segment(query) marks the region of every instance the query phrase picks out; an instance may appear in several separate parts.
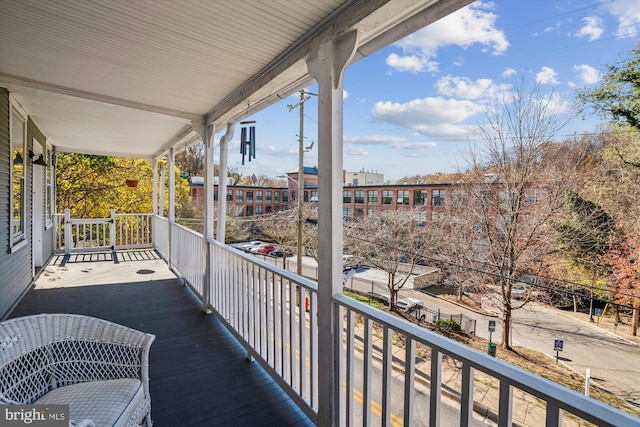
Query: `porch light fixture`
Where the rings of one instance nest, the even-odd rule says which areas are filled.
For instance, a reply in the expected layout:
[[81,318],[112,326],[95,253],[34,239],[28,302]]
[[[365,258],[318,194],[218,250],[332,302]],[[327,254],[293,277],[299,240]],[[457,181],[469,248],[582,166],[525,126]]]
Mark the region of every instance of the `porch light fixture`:
[[[245,156],[247,156],[249,162],[253,158],[255,158],[255,125],[256,121],[244,121],[239,124],[244,126],[241,129],[240,153],[242,154],[242,165],[246,164],[245,163]],[[248,133],[246,124],[247,125],[252,125],[248,127]]]
[[48,166],[48,165],[45,160],[43,154],[40,154],[37,159],[36,158],[33,162],[34,165],[46,166],[44,167]]
[[15,165],[19,165],[23,164],[24,161],[22,156],[21,153],[17,152],[13,160],[13,164]]

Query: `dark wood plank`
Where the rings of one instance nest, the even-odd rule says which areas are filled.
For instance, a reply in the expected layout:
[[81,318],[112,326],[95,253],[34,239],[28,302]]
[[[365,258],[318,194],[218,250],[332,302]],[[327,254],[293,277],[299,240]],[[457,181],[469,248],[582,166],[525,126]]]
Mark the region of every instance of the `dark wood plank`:
[[152,418],[156,427],[197,426],[297,426],[313,425],[257,363],[248,362],[243,348],[213,315],[204,315],[190,290],[176,280],[166,280],[48,289],[32,289],[13,312],[11,317],[48,312],[57,312],[83,314],[101,318],[157,335],[152,347],[150,358],[150,386],[152,398]]

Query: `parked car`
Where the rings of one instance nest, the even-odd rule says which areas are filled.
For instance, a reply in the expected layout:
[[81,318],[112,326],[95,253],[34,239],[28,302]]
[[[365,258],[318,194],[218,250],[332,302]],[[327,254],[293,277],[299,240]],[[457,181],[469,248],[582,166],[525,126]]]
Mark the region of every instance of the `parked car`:
[[[284,257],[285,254],[283,250],[281,249],[277,249],[273,251],[272,251],[267,254],[268,256],[276,258],[280,258]],[[293,256],[293,253],[290,251],[288,251],[286,255],[288,257]]]
[[364,266],[364,264],[354,256],[352,255],[343,255],[343,271],[351,269],[355,269],[360,268]]
[[264,243],[260,241],[252,241],[245,244],[241,245],[241,249],[245,251],[245,252],[249,252],[253,249],[258,247]]
[[396,304],[398,309],[402,310],[418,319],[422,321],[426,321],[427,313],[426,308],[423,302],[415,298],[404,298],[398,297]]
[[259,254],[263,254],[265,255],[271,252],[276,250],[277,248],[274,244],[266,243],[263,244],[255,248],[251,249],[251,253]]

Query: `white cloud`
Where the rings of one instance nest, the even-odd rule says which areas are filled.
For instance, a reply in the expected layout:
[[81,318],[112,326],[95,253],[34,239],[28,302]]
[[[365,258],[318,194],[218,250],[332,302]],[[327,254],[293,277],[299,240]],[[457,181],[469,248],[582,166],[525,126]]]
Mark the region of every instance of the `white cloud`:
[[512,68],[508,67],[503,71],[502,76],[504,78],[508,78],[516,74],[516,70]]
[[441,97],[431,97],[413,100],[407,103],[377,102],[371,110],[372,117],[377,121],[389,123],[405,128],[414,129],[422,136],[456,137],[465,136],[469,131],[468,127],[458,124],[479,113],[483,110],[482,106],[466,100],[445,99]]
[[414,73],[424,71],[436,71],[439,63],[430,61],[425,57],[419,57],[415,55],[402,56],[392,53],[386,59],[386,64],[392,68],[400,72],[408,71]]
[[367,156],[368,154],[366,150],[359,146],[354,146],[356,147],[347,147],[344,149],[344,153],[353,156]]
[[505,33],[495,27],[497,15],[493,13],[494,4],[490,2],[477,1],[439,20],[396,43],[395,46],[401,48],[403,55],[391,54],[387,59],[387,65],[399,71],[409,71],[413,72],[426,71],[435,71],[438,64],[435,60],[438,49],[447,46],[455,45],[465,48],[478,44],[491,51],[492,55],[501,55],[505,53],[509,45]]
[[554,85],[559,83],[556,72],[553,68],[547,67],[542,67],[541,71],[536,74],[536,82],[540,84],[549,84]]
[[343,89],[343,100],[348,98],[349,96],[348,92],[347,91]]
[[625,38],[632,37],[638,37],[638,33],[640,32],[640,3],[636,0],[615,0],[604,5],[605,9],[611,14],[617,18],[618,22],[618,26],[616,32],[616,36]]
[[582,20],[586,23],[575,35],[580,38],[583,37],[588,37],[588,41],[593,41],[599,39],[602,35],[604,31],[603,23],[601,18],[597,17],[586,17]]
[[584,64],[574,66],[574,70],[578,78],[585,84],[592,84],[597,83],[600,79],[600,74],[594,67]]
[[387,135],[383,135],[375,134],[377,135],[358,136],[354,136],[350,137],[346,136],[343,139],[344,142],[349,143],[356,145],[391,145],[401,143],[406,141],[407,139],[403,137]]
[[482,99],[495,96],[496,93],[507,91],[510,87],[507,85],[497,85],[492,79],[478,79],[474,81],[468,78],[448,75],[439,79],[436,85],[439,94],[461,99]]

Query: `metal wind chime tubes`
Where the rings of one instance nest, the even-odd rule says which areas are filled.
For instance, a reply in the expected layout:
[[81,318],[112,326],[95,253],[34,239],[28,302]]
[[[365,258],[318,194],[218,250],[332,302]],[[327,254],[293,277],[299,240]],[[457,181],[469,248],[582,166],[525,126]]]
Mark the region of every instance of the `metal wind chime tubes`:
[[[252,158],[255,158],[256,147],[255,138],[255,125],[256,121],[244,121],[239,123],[242,125],[241,131],[240,152],[242,155],[242,165],[246,164],[245,163],[245,155],[250,162]],[[248,134],[247,131],[247,125],[251,125],[248,128]]]

